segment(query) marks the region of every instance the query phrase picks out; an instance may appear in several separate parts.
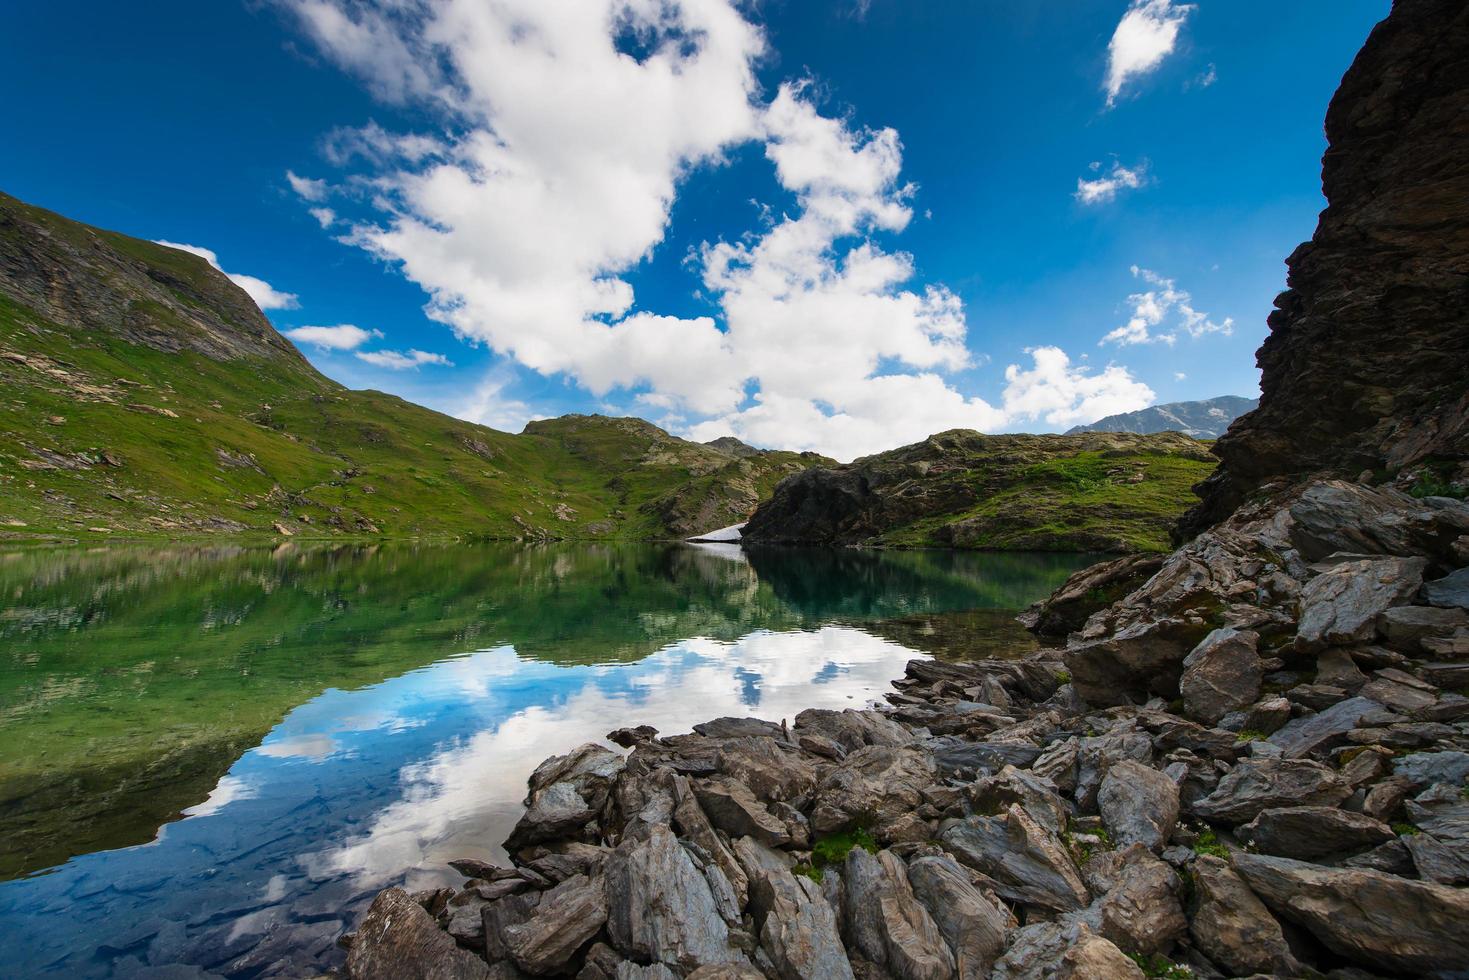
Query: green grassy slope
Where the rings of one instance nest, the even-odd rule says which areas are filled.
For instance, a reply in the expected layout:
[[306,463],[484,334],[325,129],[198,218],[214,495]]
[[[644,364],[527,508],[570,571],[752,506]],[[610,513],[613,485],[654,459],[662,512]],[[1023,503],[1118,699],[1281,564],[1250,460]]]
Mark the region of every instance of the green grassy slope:
[[309,535],[474,536],[494,538],[582,538],[679,537],[741,521],[780,478],[823,459],[809,454],[763,453],[744,458],[681,440],[638,420],[577,417],[541,422],[519,437],[456,420],[380,392],[347,390],[316,372],[266,321],[238,288],[196,256],[82,225],[0,195],[0,535],[77,537],[243,533]]

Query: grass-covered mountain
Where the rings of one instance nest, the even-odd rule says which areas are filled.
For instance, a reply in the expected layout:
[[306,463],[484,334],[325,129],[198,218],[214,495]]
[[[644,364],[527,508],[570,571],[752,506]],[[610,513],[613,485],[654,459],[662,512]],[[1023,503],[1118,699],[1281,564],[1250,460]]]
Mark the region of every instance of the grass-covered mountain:
[[1076,435],[986,435],[968,430],[951,430],[919,443],[836,467],[808,469],[782,482],[768,502],[762,503],[744,530],[745,543],[943,547],[1013,550],[1136,552],[1168,550],[1170,532],[1183,512],[1196,501],[1190,488],[1209,474],[1216,464],[1206,445],[1181,434],[1088,433]]
[[1066,434],[1070,435],[1086,432],[1129,432],[1141,434],[1176,431],[1197,439],[1215,439],[1221,437],[1235,419],[1259,406],[1258,399],[1235,396],[1222,396],[1210,399],[1157,405],[1137,411],[1108,416],[1090,424],[1073,427]]
[[536,422],[518,436],[456,420],[380,392],[348,390],[317,372],[271,325],[242,290],[198,256],[75,222],[0,193],[0,534],[23,537],[242,533],[540,538],[680,537],[742,521],[782,477],[826,460],[819,456],[687,442],[641,420],[579,416]]

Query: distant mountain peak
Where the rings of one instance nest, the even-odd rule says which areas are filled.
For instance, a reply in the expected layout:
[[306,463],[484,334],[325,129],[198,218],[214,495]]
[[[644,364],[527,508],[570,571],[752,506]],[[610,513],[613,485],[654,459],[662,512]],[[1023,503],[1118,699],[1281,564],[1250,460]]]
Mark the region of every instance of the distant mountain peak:
[[1177,431],[1197,439],[1215,439],[1221,436],[1235,419],[1255,409],[1259,399],[1236,396],[1221,396],[1212,399],[1162,404],[1137,411],[1109,416],[1087,425],[1076,426],[1067,431],[1068,435],[1089,432],[1128,432],[1140,434],[1149,434],[1167,431]]

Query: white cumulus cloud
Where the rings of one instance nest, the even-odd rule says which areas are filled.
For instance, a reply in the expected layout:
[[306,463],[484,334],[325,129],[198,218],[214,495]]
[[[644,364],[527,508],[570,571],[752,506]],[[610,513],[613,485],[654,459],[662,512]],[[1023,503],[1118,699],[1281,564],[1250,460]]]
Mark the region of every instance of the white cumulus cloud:
[[1181,27],[1196,7],[1191,4],[1174,3],[1170,0],[1134,0],[1118,24],[1109,43],[1107,72],[1104,85],[1107,107],[1113,106],[1129,82],[1153,72],[1175,48]]
[[214,251],[203,247],[164,240],[156,240],[155,244],[177,249],[202,257],[212,266],[223,274],[247,293],[262,311],[278,309],[295,309],[299,307],[298,295],[278,290],[269,283],[256,277],[238,273],[231,273],[223,270]]
[[[915,260],[878,242],[908,226],[915,188],[901,179],[902,147],[896,130],[864,128],[819,110],[814,85],[791,80],[764,97],[753,73],[767,42],[736,0],[587,0],[575,5],[523,0],[281,0],[331,61],[357,75],[381,100],[425,109],[441,135],[393,134],[374,124],[332,134],[326,155],[335,165],[366,170],[348,177],[375,215],[352,224],[342,238],[395,265],[429,294],[428,315],[537,373],[566,375],[598,397],[623,388],[700,439],[731,432],[761,445],[816,449],[845,458],[890,447],[954,426],[994,429],[1041,415],[996,406],[958,391],[944,375],[972,367],[962,301],[943,285],[915,285]],[[720,164],[732,148],[758,140],[781,186],[797,200],[789,214],[770,209],[758,234],[707,243],[691,258],[715,314],[680,318],[639,307],[627,274],[662,243],[681,181],[693,168]],[[1120,367],[1096,375],[1070,367],[1025,382],[1035,389],[1061,382],[1048,413],[1087,412],[1115,388],[1134,398],[1138,387]],[[389,351],[357,355],[390,367]],[[498,390],[491,384],[485,412],[494,414]]]
[[1006,369],[1005,412],[1012,421],[1040,420],[1055,426],[1064,427],[1092,422],[1105,416],[1138,410],[1153,403],[1157,396],[1147,385],[1133,378],[1124,366],[1110,365],[1099,372],[1072,365],[1064,351],[1052,345],[1031,350],[1033,365],[1028,371],[1014,364]]
[[[1112,202],[1122,190],[1141,188],[1147,181],[1147,162],[1143,161],[1132,168],[1125,168],[1119,161],[1114,161],[1110,170],[1090,180],[1079,178],[1077,182],[1077,189],[1074,196],[1082,205],[1094,205]],[[1092,163],[1092,170],[1100,173],[1102,166],[1101,162]]]
[[380,338],[384,335],[378,330],[368,330],[349,323],[329,326],[302,326],[284,331],[285,336],[299,343],[309,344],[318,348],[328,350],[347,351],[354,350],[374,338]]
[[430,365],[452,366],[452,362],[443,355],[410,348],[405,352],[389,350],[367,351],[357,351],[354,356],[363,361],[372,365],[392,370],[414,370],[421,366]]
[[[1194,308],[1191,294],[1178,288],[1175,281],[1134,265],[1131,274],[1154,288],[1128,296],[1132,312],[1127,322],[1105,335],[1098,346],[1110,343],[1126,346],[1161,342],[1171,345],[1176,342],[1180,330],[1194,338],[1216,333],[1227,335],[1232,334],[1233,322],[1231,317],[1217,322]],[[1172,320],[1172,327],[1160,331],[1155,329]]]

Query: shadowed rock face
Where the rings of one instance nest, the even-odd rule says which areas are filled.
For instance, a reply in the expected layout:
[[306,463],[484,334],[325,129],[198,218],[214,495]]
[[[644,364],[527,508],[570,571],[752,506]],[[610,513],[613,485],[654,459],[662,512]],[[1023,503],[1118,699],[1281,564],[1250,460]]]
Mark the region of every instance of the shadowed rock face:
[[1270,334],[1256,356],[1263,375],[1260,408],[1236,421],[1213,449],[1225,464],[1199,488],[1204,501],[1185,518],[1180,531],[1188,538],[1228,516],[1252,491],[1275,478],[1323,472],[1354,477],[1366,469],[1410,467],[1435,458],[1463,461],[1469,454],[1469,213],[1469,7],[1460,0],[1396,0],[1390,17],[1377,26],[1345,77],[1325,117],[1329,148],[1323,159],[1323,190],[1328,202],[1314,236],[1288,258],[1288,286],[1269,318]]

